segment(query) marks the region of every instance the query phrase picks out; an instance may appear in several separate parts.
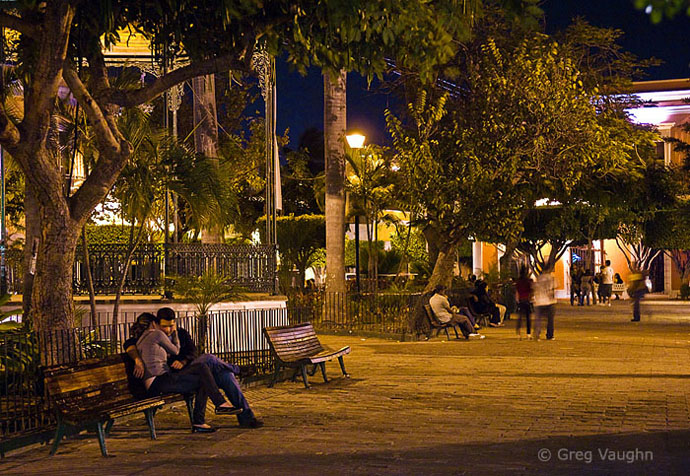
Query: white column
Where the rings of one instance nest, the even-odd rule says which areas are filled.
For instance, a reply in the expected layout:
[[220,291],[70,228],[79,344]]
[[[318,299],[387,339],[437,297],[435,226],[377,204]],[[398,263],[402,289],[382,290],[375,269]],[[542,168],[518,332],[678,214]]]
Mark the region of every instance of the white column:
[[482,264],[483,261],[482,242],[476,241],[472,245],[472,260],[473,264],[472,266],[473,270],[473,274],[478,275],[483,271]]
[[675,297],[672,288],[672,270],[673,270],[671,258],[665,254],[663,255],[664,265],[664,294],[668,295],[671,297]]

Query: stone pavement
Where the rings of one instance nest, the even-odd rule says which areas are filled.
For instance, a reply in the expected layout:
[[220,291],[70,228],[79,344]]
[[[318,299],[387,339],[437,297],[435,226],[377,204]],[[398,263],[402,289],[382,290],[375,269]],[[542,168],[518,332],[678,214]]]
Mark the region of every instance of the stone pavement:
[[629,303],[616,303],[610,308],[580,308],[559,304],[556,319],[556,341],[517,341],[512,320],[507,327],[486,330],[487,340],[446,342],[444,335],[427,342],[405,342],[353,336],[323,336],[330,346],[352,345],[352,352],[345,360],[351,379],[340,378],[336,362],[327,365],[334,380],[324,386],[317,374],[311,391],[303,388],[301,383],[281,382],[273,389],[258,387],[247,390],[248,398],[267,425],[259,430],[239,430],[233,418],[213,416],[211,423],[221,428],[211,435],[190,434],[183,408],[163,411],[157,417],[159,440],[149,441],[143,419],[138,417],[116,424],[107,445],[114,457],[102,459],[94,434],[82,434],[63,442],[57,455],[50,458],[44,445],[10,455],[0,462],[0,475],[69,474],[129,475],[288,474],[683,474],[690,472],[690,368],[690,306],[655,307],[652,318],[643,316],[643,323],[629,323]]

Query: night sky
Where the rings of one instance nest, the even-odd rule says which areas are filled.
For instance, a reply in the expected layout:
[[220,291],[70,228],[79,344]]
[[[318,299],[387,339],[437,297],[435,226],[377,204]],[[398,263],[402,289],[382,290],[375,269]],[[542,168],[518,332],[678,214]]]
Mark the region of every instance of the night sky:
[[[582,16],[595,26],[619,28],[626,33],[621,42],[624,48],[643,58],[654,56],[663,60],[663,64],[650,70],[647,79],[668,79],[690,77],[690,17],[682,16],[653,26],[645,13],[634,9],[632,0],[546,0],[544,4],[546,32],[550,33],[565,28],[575,16]],[[291,72],[284,61],[277,61],[278,114],[277,123],[279,134],[289,127],[292,149],[297,147],[299,137],[304,130],[312,126],[323,130],[323,82],[319,70],[314,68],[304,77],[295,72]],[[389,144],[383,114],[391,98],[367,90],[367,81],[355,73],[348,74],[348,127],[362,130],[367,136],[367,143]]]

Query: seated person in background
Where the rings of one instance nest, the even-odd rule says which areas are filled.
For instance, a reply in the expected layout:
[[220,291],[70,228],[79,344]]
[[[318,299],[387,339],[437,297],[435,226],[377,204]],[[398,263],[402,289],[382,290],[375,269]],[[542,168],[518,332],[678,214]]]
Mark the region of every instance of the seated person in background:
[[[227,363],[212,354],[203,354],[199,356],[195,345],[189,333],[181,328],[177,328],[179,343],[179,354],[168,357],[168,364],[173,371],[183,370],[190,365],[204,365],[210,370],[217,386],[222,389],[234,407],[242,409],[242,412],[237,415],[239,425],[244,428],[258,428],[263,426],[263,422],[256,418],[243,394],[236,377],[243,378],[253,375],[256,370],[255,365],[241,366]],[[140,367],[141,359],[136,348],[136,339],[132,343],[134,335],[124,343],[126,352],[135,360],[135,376],[144,370]],[[157,316],[166,321],[175,321],[175,311],[168,307],[159,309]],[[142,316],[156,317],[151,314],[147,313],[140,315],[138,321],[142,320]]]
[[446,286],[438,284],[434,289],[433,294],[429,301],[432,311],[438,320],[443,323],[449,323],[454,326],[459,326],[463,335],[466,339],[473,338],[485,338],[485,336],[475,333],[472,324],[468,318],[453,311],[445,294]]
[[482,314],[486,313],[491,315],[490,322],[490,327],[497,327],[502,325],[502,311],[505,312],[505,307],[501,305],[497,305],[489,296],[487,290],[487,283],[482,280],[477,280],[474,290],[471,291],[473,306],[475,311]]
[[147,395],[152,397],[168,393],[189,393],[196,392],[195,406],[193,413],[193,432],[212,432],[216,430],[205,423],[206,400],[210,397],[216,407],[216,414],[230,413],[236,411],[222,396],[208,367],[201,364],[193,364],[178,372],[172,372],[167,363],[168,356],[179,354],[179,343],[178,334],[174,320],[165,320],[158,316],[154,316],[149,328],[142,333],[136,343],[136,348],[144,367],[143,381],[147,391]]
[[612,293],[616,296],[616,300],[620,300],[625,289],[624,282],[621,277],[619,273],[615,273],[613,279],[613,288]]

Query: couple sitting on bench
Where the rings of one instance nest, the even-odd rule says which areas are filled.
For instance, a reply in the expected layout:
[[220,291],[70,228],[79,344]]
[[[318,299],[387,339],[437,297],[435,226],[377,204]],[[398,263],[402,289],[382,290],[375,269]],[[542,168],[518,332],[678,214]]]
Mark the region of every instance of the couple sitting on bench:
[[[229,364],[211,354],[197,355],[196,347],[187,331],[176,328],[175,311],[170,308],[161,308],[156,315],[145,313],[140,316],[130,330],[130,338],[123,345],[126,352],[135,361],[134,376],[143,380],[147,395],[151,397],[169,393],[196,393],[192,432],[210,433],[217,430],[205,423],[205,414],[207,399],[211,398],[216,408],[216,414],[236,414],[241,428],[260,428],[264,423],[256,418],[243,395],[235,376],[247,376],[255,372],[254,366],[241,367]],[[228,403],[219,391],[219,387],[223,390],[232,404]]]
[[446,293],[446,286],[438,284],[434,289],[433,294],[429,301],[429,304],[434,315],[442,324],[450,324],[461,329],[463,336],[467,339],[473,338],[480,339],[486,338],[485,336],[475,332],[477,326],[471,314],[467,308],[458,309],[450,306]]

